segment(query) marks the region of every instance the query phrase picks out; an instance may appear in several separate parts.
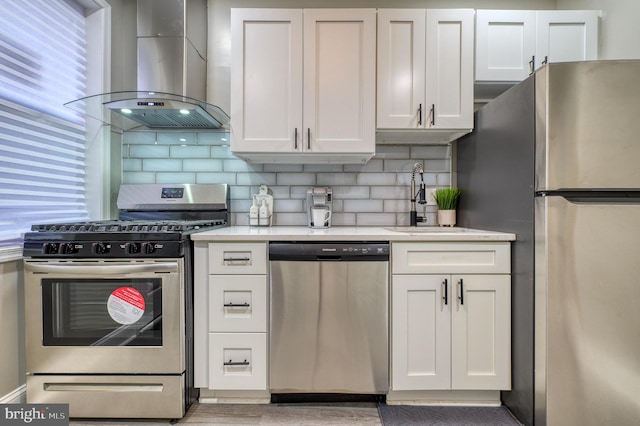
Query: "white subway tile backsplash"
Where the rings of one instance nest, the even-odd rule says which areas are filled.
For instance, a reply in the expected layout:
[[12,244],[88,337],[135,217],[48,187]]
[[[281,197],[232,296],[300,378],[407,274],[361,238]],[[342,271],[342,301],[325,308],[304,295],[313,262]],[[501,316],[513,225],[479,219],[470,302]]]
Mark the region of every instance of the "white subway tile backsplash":
[[158,172],[156,175],[156,183],[173,183],[171,184],[179,183],[183,183],[192,184],[196,183],[196,174],[183,172],[179,173],[175,173]]
[[[312,173],[277,173],[276,184],[278,185],[316,185],[316,175]],[[306,198],[306,192],[305,195]]]
[[237,185],[254,185],[258,186],[262,184],[272,186],[276,184],[276,173],[258,172],[252,173],[237,173]]
[[197,134],[197,145],[229,145],[229,134],[226,132],[201,132]]
[[188,132],[156,132],[156,138],[157,144],[162,145],[196,145],[196,133]]
[[206,158],[208,159],[183,159],[183,171],[204,172],[222,172],[222,160],[216,159]]
[[396,219],[396,215],[392,213],[357,213],[356,218],[356,226],[388,226],[394,223]]
[[182,171],[182,160],[172,159],[142,159],[142,169],[145,171]]
[[149,145],[130,145],[128,150],[130,158],[139,158],[143,159],[152,158],[169,158],[169,146]]
[[356,185],[367,185],[371,186],[380,185],[391,185],[396,183],[396,173],[357,173]]
[[207,146],[170,146],[170,158],[210,158],[210,148]]
[[233,173],[214,173],[198,172],[196,175],[196,183],[201,184],[212,184],[216,183],[232,185],[236,185],[236,175]]
[[129,184],[145,184],[156,183],[155,177],[156,177],[154,172],[123,172],[122,183]]
[[132,144],[154,145],[156,141],[156,132],[124,132],[122,138],[123,144],[127,145]]
[[138,159],[124,158],[122,162],[122,170],[126,172],[138,172],[142,171],[142,160]]
[[350,173],[317,173],[317,185],[320,186],[346,185],[356,185],[356,174]]
[[344,210],[348,212],[383,212],[383,200],[344,200],[343,205]]
[[[227,132],[125,132],[123,136],[123,183],[226,183],[230,185],[232,224],[246,225],[252,196],[258,193],[260,184],[268,185],[274,198],[274,225],[307,225],[306,190],[313,186],[328,186],[332,188],[334,213],[332,220],[333,226],[383,226],[408,225],[409,220],[411,172],[415,163],[424,165],[424,179],[427,187],[443,187],[451,184],[451,150],[450,146],[412,145],[377,145],[377,155],[366,164],[348,165],[326,164],[313,165],[291,164],[259,164],[247,163],[232,155],[229,150]],[[418,206],[418,214],[427,216],[429,225],[436,225],[437,206]],[[416,174],[417,184],[421,178]]]

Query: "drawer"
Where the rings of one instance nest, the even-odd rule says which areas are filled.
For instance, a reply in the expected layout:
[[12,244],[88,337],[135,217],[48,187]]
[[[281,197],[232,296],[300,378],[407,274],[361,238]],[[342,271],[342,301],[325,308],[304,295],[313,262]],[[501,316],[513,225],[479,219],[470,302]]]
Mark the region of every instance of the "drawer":
[[209,274],[267,274],[267,243],[209,243]]
[[266,333],[209,333],[209,354],[210,358],[209,375],[209,389],[216,390],[267,390],[267,337]]
[[209,332],[267,332],[267,280],[266,275],[209,275]]
[[392,270],[393,274],[470,273],[485,274],[510,273],[510,243],[506,242],[486,243],[461,243],[440,242],[436,243],[392,243],[391,254]]

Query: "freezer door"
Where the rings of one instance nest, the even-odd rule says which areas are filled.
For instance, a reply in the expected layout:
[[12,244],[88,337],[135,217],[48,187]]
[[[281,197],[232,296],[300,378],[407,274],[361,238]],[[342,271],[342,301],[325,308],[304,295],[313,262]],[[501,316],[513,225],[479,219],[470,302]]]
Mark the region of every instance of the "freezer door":
[[640,282],[640,204],[575,204],[561,197],[536,197],[536,310],[535,335],[536,367],[535,372],[536,394],[535,425],[625,425],[640,424]]
[[622,189],[640,188],[640,167],[636,164],[640,154],[640,142],[638,138],[640,131],[640,61],[590,61],[584,62],[550,64],[536,73],[536,190],[613,188]]

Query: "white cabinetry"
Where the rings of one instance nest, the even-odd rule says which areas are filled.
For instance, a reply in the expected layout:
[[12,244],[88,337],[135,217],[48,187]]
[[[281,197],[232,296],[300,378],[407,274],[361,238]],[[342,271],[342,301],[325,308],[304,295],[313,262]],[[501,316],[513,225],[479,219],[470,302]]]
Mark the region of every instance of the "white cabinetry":
[[231,9],[232,56],[231,61],[231,151],[237,156],[253,162],[276,162],[312,163],[317,162],[362,163],[368,161],[375,152],[375,71],[376,9]]
[[[418,133],[421,140],[447,143],[473,129],[473,69],[474,47],[474,11],[469,9],[432,10],[416,9],[378,9],[378,71],[377,126],[378,130],[393,129],[415,130],[427,129],[432,131]],[[389,140],[403,136],[397,132],[379,132],[379,141]],[[416,133],[411,133],[411,137],[417,137]]]
[[208,388],[212,390],[267,390],[267,318],[268,317],[266,243],[211,243],[208,247],[209,286],[208,295]]
[[561,11],[491,10],[478,10],[476,16],[476,81],[521,81],[544,63],[591,60],[597,59],[598,31],[598,11],[565,10]]
[[507,390],[511,388],[510,335],[510,243],[437,243],[392,243],[392,391],[419,390]]

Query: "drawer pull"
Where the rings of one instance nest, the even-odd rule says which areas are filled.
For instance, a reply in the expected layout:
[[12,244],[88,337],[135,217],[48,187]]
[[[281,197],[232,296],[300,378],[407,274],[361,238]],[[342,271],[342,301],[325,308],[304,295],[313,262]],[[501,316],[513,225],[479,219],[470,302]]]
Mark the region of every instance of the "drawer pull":
[[241,308],[239,307],[245,308],[249,308],[251,305],[248,303],[237,304],[231,303],[226,303],[222,306],[227,307]]
[[226,262],[249,262],[251,259],[249,257],[245,257],[243,258],[224,258],[222,259]]
[[244,361],[239,362],[235,362],[231,360],[228,361],[223,363],[224,366],[247,366],[251,364],[245,359]]

